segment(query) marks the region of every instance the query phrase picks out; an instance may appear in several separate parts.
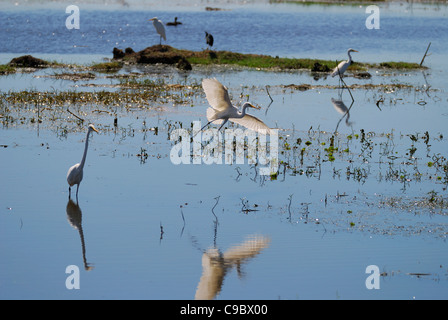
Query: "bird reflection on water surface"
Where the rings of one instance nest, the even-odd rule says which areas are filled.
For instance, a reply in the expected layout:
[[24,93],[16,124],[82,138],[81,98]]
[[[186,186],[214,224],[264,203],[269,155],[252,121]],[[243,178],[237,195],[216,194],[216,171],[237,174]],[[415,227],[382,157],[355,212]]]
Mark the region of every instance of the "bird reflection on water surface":
[[256,235],[250,237],[242,243],[234,246],[229,249],[224,253],[220,252],[220,250],[214,247],[209,249],[203,253],[202,260],[202,275],[199,282],[195,296],[195,300],[210,300],[215,298],[220,292],[225,278],[228,272],[235,266],[239,276],[242,277],[241,267],[251,259],[261,253],[261,251],[269,246],[270,239],[264,236]]
[[87,262],[86,255],[86,249],[84,235],[82,225],[82,212],[78,204],[73,201],[74,200],[69,199],[66,207],[67,219],[69,223],[74,229],[78,230],[81,240],[82,252],[84,267],[86,271],[92,270],[94,267]]

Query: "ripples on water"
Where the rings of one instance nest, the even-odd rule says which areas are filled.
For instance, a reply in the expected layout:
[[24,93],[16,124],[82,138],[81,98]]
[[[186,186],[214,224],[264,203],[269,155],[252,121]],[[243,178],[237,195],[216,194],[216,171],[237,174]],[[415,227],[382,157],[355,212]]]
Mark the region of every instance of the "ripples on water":
[[[368,30],[365,26],[365,7],[349,6],[343,8],[330,6],[317,10],[315,6],[281,5],[231,6],[229,10],[217,11],[204,11],[205,5],[188,7],[182,6],[180,11],[177,6],[170,6],[168,12],[159,6],[136,6],[132,4],[128,6],[96,6],[80,4],[80,30],[69,30],[65,28],[65,20],[68,16],[63,7],[44,9],[40,6],[34,7],[20,6],[21,10],[13,10],[9,7],[0,12],[0,53],[83,54],[100,54],[111,57],[113,47],[125,48],[130,47],[137,51],[157,43],[159,39],[148,19],[156,15],[165,22],[172,21],[176,15],[184,23],[180,26],[167,28],[167,44],[177,48],[200,50],[206,48],[204,37],[205,29],[216,37],[214,49],[292,57],[310,57],[334,59],[336,53],[344,54],[348,47],[358,48],[362,53],[360,60],[376,62],[378,59],[389,60],[397,59],[415,61],[421,58],[428,41],[432,42],[431,52],[435,55],[448,52],[448,25],[446,21],[446,8],[429,10],[431,14],[421,10],[403,10],[399,15],[388,6],[381,10],[381,30]],[[397,48],[397,40],[401,44]]]

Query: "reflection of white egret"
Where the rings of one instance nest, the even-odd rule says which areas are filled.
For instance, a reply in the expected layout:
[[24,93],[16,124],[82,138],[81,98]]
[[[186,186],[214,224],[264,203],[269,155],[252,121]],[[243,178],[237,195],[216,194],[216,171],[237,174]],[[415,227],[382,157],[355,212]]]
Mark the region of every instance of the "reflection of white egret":
[[80,236],[81,242],[84,267],[86,271],[92,270],[94,267],[90,265],[87,261],[86,256],[86,252],[84,236],[82,226],[82,212],[78,204],[69,199],[69,200],[66,207],[67,218],[69,222],[72,227],[78,230]]
[[263,134],[269,134],[270,130],[268,126],[261,120],[253,116],[245,113],[248,107],[259,109],[248,102],[244,103],[240,112],[237,107],[233,106],[230,100],[227,88],[221,84],[217,79],[203,79],[202,84],[208,101],[211,106],[207,110],[207,116],[208,122],[201,130],[213,122],[217,124],[221,124],[219,130],[223,127],[228,120],[229,120],[250,129]]
[[350,48],[349,50],[348,48],[347,54],[349,58],[347,61],[343,61],[338,64],[338,65],[333,71],[331,75],[333,77],[339,74],[342,76],[347,69],[351,64],[352,62],[352,58],[350,54],[352,52],[357,52],[359,51]]
[[225,277],[227,273],[235,265],[240,276],[241,272],[241,266],[249,260],[257,255],[269,245],[270,239],[264,236],[253,236],[242,243],[227,250],[223,255],[218,249],[214,248],[208,250],[203,254],[202,261],[203,272],[199,282],[195,296],[195,300],[211,300],[220,292]]
[[88,148],[88,144],[89,136],[92,131],[98,132],[92,124],[90,125],[89,125],[87,134],[86,139],[84,153],[81,162],[74,165],[68,170],[67,177],[67,181],[69,185],[69,199],[71,195],[71,187],[76,184],[77,186],[76,197],[78,197],[78,194],[79,186],[83,178],[83,169],[85,162]]
[[[337,100],[333,98],[331,98],[331,101],[336,111],[342,115],[343,115],[339,121],[338,124],[338,126],[340,122],[345,115],[346,117],[346,125],[349,126],[353,123],[349,122],[350,115],[349,110],[350,112],[351,105],[349,109],[341,99]],[[352,104],[353,106],[353,101]]]
[[166,37],[165,28],[161,20],[160,20],[156,17],[155,17],[148,20],[153,22],[153,25],[156,30],[156,31],[160,36],[160,45],[161,43],[162,37],[166,42]]

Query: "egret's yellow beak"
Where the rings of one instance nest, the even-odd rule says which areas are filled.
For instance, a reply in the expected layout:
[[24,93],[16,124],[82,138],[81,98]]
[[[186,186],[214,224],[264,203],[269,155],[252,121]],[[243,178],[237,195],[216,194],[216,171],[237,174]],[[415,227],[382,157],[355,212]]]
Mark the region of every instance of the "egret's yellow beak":
[[255,109],[261,109],[261,107],[252,105],[253,104],[249,104],[249,106]]
[[353,50],[353,52],[360,52],[357,50]]
[[90,126],[92,129],[92,130],[98,133],[100,132],[92,125]]

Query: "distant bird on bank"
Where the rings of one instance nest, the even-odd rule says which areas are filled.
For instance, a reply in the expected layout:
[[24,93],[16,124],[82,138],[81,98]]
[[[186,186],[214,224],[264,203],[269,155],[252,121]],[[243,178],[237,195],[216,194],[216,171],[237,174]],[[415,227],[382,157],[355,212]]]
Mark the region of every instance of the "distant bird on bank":
[[148,20],[153,22],[153,25],[156,30],[156,31],[160,36],[160,43],[161,45],[162,37],[166,42],[166,37],[165,28],[161,20],[160,20],[156,17],[153,18]]
[[349,58],[347,61],[343,61],[339,63],[337,67],[335,68],[331,74],[332,78],[333,77],[339,74],[342,76],[347,69],[351,64],[352,62],[352,58],[350,54],[352,52],[357,52],[359,51],[350,48],[349,50],[348,48],[347,54]]
[[213,36],[207,32],[205,32],[205,35],[206,43],[209,47],[209,49],[213,46],[214,40]]
[[182,22],[178,22],[177,19],[178,21],[178,17],[175,17],[174,22],[169,22],[165,24],[168,26],[176,26],[182,24]]
[[76,198],[78,198],[78,194],[79,186],[83,178],[83,169],[86,159],[87,152],[88,148],[88,143],[89,137],[91,132],[94,131],[98,133],[97,129],[91,124],[92,125],[89,125],[87,134],[86,139],[84,153],[81,162],[74,165],[68,170],[67,177],[67,181],[69,185],[69,199],[71,196],[71,187],[75,185],[76,184],[77,185]]
[[211,123],[221,124],[219,130],[226,124],[228,120],[262,134],[270,134],[270,128],[261,120],[251,115],[245,113],[248,107],[252,108],[259,109],[248,102],[244,103],[240,112],[237,107],[233,106],[230,99],[227,88],[221,84],[217,79],[203,79],[202,84],[207,100],[211,107],[208,108],[206,114],[209,122],[201,129],[201,131]]

